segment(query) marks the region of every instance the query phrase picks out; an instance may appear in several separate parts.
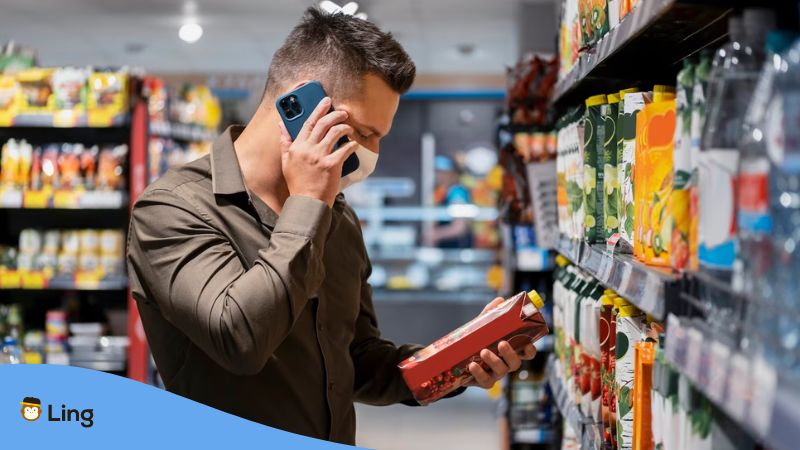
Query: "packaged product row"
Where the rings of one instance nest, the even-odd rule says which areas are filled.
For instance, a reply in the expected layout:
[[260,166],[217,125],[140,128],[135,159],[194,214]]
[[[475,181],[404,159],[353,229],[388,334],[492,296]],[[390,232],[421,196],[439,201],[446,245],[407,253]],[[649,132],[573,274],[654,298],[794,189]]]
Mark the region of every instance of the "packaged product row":
[[[773,339],[743,340],[741,345],[755,346],[775,363],[796,371],[800,357],[797,340],[784,337],[798,335],[798,322],[782,323],[769,305],[796,312],[800,309],[796,294],[800,288],[800,254],[797,250],[796,224],[800,218],[799,185],[793,102],[799,89],[796,72],[800,71],[800,47],[794,33],[775,30],[775,13],[761,9],[749,9],[729,20],[729,41],[716,51],[705,50],[685,60],[674,86],[638,88],[594,96],[561,118],[558,125],[559,232],[566,237],[614,247],[615,252],[631,253],[645,263],[678,271],[689,270],[730,287],[732,291],[766,303],[748,302],[744,320],[755,320],[776,333]],[[728,324],[740,319],[740,312],[721,296],[700,292],[700,299],[709,311],[709,327],[733,339],[742,339]]]
[[124,116],[128,113],[129,95],[129,73],[127,68],[117,69],[112,68],[74,67],[49,68],[45,67],[32,67],[12,72],[8,67],[0,77],[0,126],[9,126],[17,124],[43,125],[42,118],[49,120],[49,125],[62,126],[84,125],[95,126],[107,126],[118,122],[118,116]]
[[44,329],[26,326],[25,316],[26,312],[21,304],[0,305],[0,364],[69,364],[93,368],[100,370],[120,371],[124,370],[128,343],[128,337],[110,335],[112,330],[108,323],[76,321],[76,311],[70,311],[71,306],[44,311]]
[[191,162],[209,153],[213,142],[207,141],[195,141],[191,142],[177,141],[169,138],[157,137],[151,137],[149,143],[148,150],[149,156],[149,182],[153,182],[171,168]]
[[127,144],[115,145],[96,145],[88,146],[78,143],[56,143],[41,145],[32,145],[25,140],[9,139],[2,147],[0,158],[0,189],[20,191],[121,191],[127,188],[127,166],[128,148]]
[[[667,363],[664,350],[664,326],[610,290],[606,289],[588,274],[559,256],[554,278],[553,314],[556,337],[556,370],[580,413],[600,428],[604,449],[643,449],[647,448],[688,449],[719,448],[727,443],[730,438],[719,432],[725,419],[715,413],[710,401],[691,384],[690,380]],[[754,448],[753,440],[743,439],[736,448]]]
[[125,240],[123,231],[111,229],[49,230],[25,229],[20,234],[18,247],[3,247],[0,263],[0,273],[42,273],[46,280],[56,275],[69,275],[79,273],[96,273],[99,277],[124,274],[124,250]]
[[143,85],[144,93],[148,99],[148,110],[152,129],[160,134],[168,134],[169,130],[163,129],[171,124],[179,124],[196,126],[206,130],[214,131],[219,127],[222,117],[221,105],[208,86],[200,84],[184,83],[177,89],[170,86],[163,80],[156,77],[146,76]]

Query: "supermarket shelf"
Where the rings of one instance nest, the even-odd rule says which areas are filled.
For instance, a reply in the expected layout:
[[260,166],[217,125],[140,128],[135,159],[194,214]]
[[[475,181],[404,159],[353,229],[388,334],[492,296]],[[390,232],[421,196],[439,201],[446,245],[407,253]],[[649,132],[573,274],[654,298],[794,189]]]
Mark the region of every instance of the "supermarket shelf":
[[590,245],[583,241],[578,241],[562,238],[559,242],[557,251],[577,265],[588,272],[604,285],[612,289],[642,310],[660,320],[664,319],[670,307],[674,307],[676,302],[667,300],[677,298],[680,287],[681,277],[672,273],[671,270],[645,265],[629,255],[609,253],[602,245]]
[[670,364],[690,379],[694,385],[720,409],[726,413],[735,423],[769,448],[777,450],[797,449],[797,431],[800,427],[800,381],[781,372],[762,358],[745,355],[734,346],[712,337],[706,331],[705,322],[694,323],[689,319],[679,319],[671,314],[668,319],[665,353]]
[[151,135],[166,137],[178,140],[191,141],[213,141],[217,136],[216,130],[208,129],[200,126],[171,122],[151,122],[149,128]]
[[126,192],[118,191],[86,191],[82,192],[70,191],[60,191],[50,192],[34,191],[6,190],[0,192],[0,209],[120,209],[128,207],[128,196]]
[[553,266],[553,257],[549,250],[535,247],[517,249],[515,253],[516,259],[516,270],[524,272],[543,272],[552,270]]
[[128,288],[128,277],[124,275],[109,276],[99,279],[94,279],[90,277],[78,277],[70,275],[56,275],[49,279],[45,278],[40,274],[34,274],[27,276],[13,272],[6,272],[0,275],[0,289],[45,290],[70,290],[93,291],[102,291],[123,290]]
[[452,205],[449,207],[417,207],[392,206],[376,208],[368,208],[360,207],[355,209],[359,219],[367,221],[371,220],[384,221],[436,221],[451,220],[454,218],[463,218],[482,221],[492,221],[497,219],[498,215],[498,210],[494,208],[481,207],[470,204]]
[[781,0],[650,0],[641,2],[613,29],[592,48],[582,53],[572,70],[555,86],[554,101],[567,107],[583,101],[588,96],[635,86],[641,81],[674,83],[682,59],[707,47],[716,47],[727,35],[727,18],[734,7],[784,5],[795,9],[797,5]]
[[577,406],[572,400],[569,392],[564,384],[565,379],[559,372],[560,365],[555,355],[551,355],[547,362],[546,375],[552,391],[556,405],[567,423],[576,433],[581,439],[583,450],[600,450],[602,446],[601,434],[599,428],[599,424],[595,423],[592,419],[585,416],[580,412]]
[[129,115],[125,113],[110,116],[104,112],[90,113],[85,111],[65,110],[58,111],[29,113],[20,113],[11,118],[9,123],[3,124],[7,127],[40,127],[69,128],[84,127],[99,128],[118,127],[129,123]]
[[496,250],[478,249],[444,249],[428,247],[421,248],[404,248],[392,249],[388,248],[370,249],[369,253],[370,257],[373,262],[413,262],[417,261],[432,266],[444,263],[459,264],[492,264],[497,260]]
[[478,290],[448,291],[420,289],[419,290],[407,289],[380,289],[376,288],[373,293],[373,297],[376,302],[394,302],[398,301],[407,302],[422,302],[429,303],[433,302],[446,303],[487,304],[497,296],[495,292],[487,290],[486,291]]
[[65,128],[49,126],[20,126],[0,127],[0,142],[4,143],[9,138],[24,139],[33,144],[47,144],[55,142],[67,142],[82,143],[87,145],[117,143],[124,143],[129,141],[131,136],[131,129],[128,123],[107,127],[94,127],[82,126]]
[[528,444],[532,445],[552,443],[556,436],[555,430],[544,428],[535,428],[531,429],[522,429],[513,431],[511,442],[515,444]]

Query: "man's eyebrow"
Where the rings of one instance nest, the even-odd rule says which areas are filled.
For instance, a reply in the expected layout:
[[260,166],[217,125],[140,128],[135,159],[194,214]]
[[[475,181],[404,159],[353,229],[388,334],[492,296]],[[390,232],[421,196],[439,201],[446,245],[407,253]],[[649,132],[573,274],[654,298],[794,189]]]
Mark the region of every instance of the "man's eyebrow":
[[378,131],[375,127],[369,125],[363,124],[355,120],[353,120],[354,124],[358,127],[360,128],[367,129],[370,133],[374,134],[379,137],[381,137],[382,133]]

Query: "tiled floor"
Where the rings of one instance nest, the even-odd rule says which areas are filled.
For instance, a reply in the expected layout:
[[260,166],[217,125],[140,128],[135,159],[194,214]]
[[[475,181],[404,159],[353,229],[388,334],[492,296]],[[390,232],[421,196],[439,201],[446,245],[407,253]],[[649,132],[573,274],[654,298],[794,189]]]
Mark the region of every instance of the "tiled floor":
[[375,407],[357,404],[356,409],[358,421],[357,436],[357,446],[380,450],[433,450],[454,449],[495,450],[500,447],[499,425],[496,416],[497,402],[489,399],[485,391],[473,388],[455,398],[441,401],[427,407],[409,407],[402,405],[383,407]]

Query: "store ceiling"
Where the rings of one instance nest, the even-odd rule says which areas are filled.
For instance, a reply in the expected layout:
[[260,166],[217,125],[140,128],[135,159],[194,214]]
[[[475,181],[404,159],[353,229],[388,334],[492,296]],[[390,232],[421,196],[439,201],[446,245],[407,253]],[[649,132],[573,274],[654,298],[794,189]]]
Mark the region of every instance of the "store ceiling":
[[[188,44],[178,39],[178,29],[183,22],[185,1],[177,0],[0,0],[0,43],[11,40],[39,49],[40,61],[43,65],[91,64],[98,65],[138,65],[152,72],[249,72],[266,70],[270,58],[309,2],[293,0],[196,0],[197,17],[204,30],[203,36],[196,44]],[[517,58],[519,28],[523,22],[519,16],[520,3],[548,3],[556,0],[361,0],[360,4],[372,20],[396,35],[417,63],[420,73],[498,73]],[[466,56],[458,52],[458,46],[474,45],[474,52]]]

